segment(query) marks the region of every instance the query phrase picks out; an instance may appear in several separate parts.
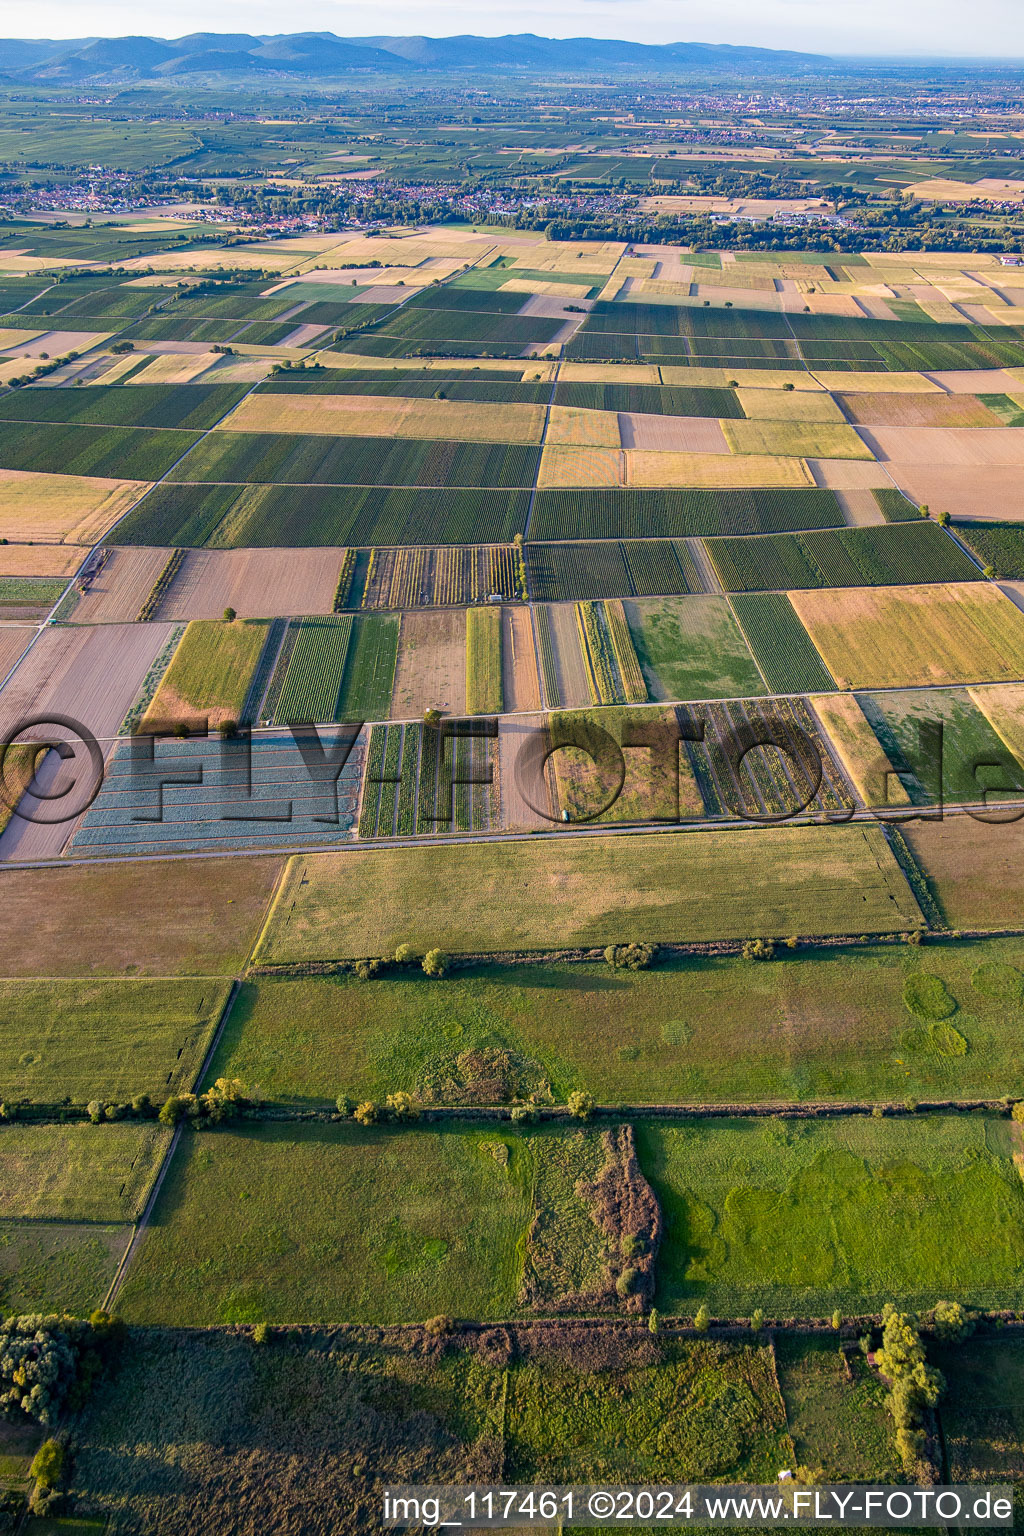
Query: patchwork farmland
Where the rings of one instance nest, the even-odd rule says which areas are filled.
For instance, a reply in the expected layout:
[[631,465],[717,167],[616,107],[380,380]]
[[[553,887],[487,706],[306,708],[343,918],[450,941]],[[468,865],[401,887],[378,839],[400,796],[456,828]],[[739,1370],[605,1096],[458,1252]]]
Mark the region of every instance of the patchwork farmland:
[[[937,1482],[1024,1473],[1024,1401],[1012,1329],[1021,1321],[1024,942],[1019,896],[1024,780],[1024,290],[991,250],[845,250],[796,250],[804,223],[771,222],[774,247],[667,236],[678,203],[742,203],[704,194],[713,127],[540,116],[490,101],[432,127],[362,101],[351,123],[311,98],[298,109],[277,69],[260,119],[120,116],[59,98],[102,167],[148,136],[139,162],[202,185],[246,219],[195,219],[191,204],[89,226],[12,220],[0,233],[0,830],[6,940],[0,958],[0,1299],[11,1318],[79,1316],[97,1354],[56,1418],[69,1520],[171,1536],[203,1512],[209,1531],[370,1529],[384,1481],[755,1480]],[[438,222],[425,192],[414,223],[394,223],[393,187],[453,185],[472,173],[478,197],[527,177],[579,205],[580,230],[563,219]],[[845,141],[819,159],[788,124],[755,162],[735,134],[714,173],[835,189]],[[955,1387],[903,1425],[885,1365],[889,1302]],[[888,209],[911,164],[852,117],[854,190]],[[25,1501],[41,1427],[0,1432],[0,1488]],[[978,147],[971,132],[914,126],[945,187]],[[265,226],[279,182],[325,210],[284,233]],[[628,200],[640,239],[605,238],[588,199]],[[0,161],[21,167],[27,146],[0,112]],[[984,166],[1010,182],[1010,137]]]

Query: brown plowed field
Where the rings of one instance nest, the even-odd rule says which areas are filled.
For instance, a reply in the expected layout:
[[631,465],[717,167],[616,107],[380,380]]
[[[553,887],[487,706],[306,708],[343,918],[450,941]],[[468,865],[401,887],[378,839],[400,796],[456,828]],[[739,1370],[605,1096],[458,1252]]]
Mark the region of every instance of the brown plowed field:
[[331,613],[344,550],[329,548],[317,549],[190,550],[156,614],[160,620],[218,619],[229,606],[242,618],[304,616]]
[[839,401],[849,420],[855,424],[870,427],[981,428],[1000,428],[1001,422],[977,397],[966,395],[924,395],[879,393],[838,396]]
[[525,606],[503,607],[502,614],[502,662],[504,711],[516,712],[540,709],[542,705],[535,644],[530,612]]
[[466,706],[466,618],[463,610],[413,610],[403,614],[396,673],[390,713],[392,719],[419,719],[429,707],[454,715],[463,716]]
[[714,418],[690,417],[620,412],[618,417],[622,448],[629,449],[717,454],[728,454],[730,449],[718,420]]
[[917,505],[927,505],[933,516],[945,511],[953,518],[999,521],[1024,521],[1024,476],[1019,468],[1007,467],[933,468],[926,465],[892,462],[887,467],[894,481]]
[[1024,466],[1024,428],[1003,427],[990,431],[976,429],[909,427],[879,427],[861,430],[861,435],[880,460],[902,465],[945,466],[957,467],[976,466],[987,468],[1003,466]]
[[3,624],[0,628],[0,682],[4,678],[27,647],[35,631],[34,627]]
[[136,620],[169,558],[171,552],[165,548],[123,547],[112,550],[86,593],[79,599],[72,616],[75,623],[92,624],[115,622],[130,623]]

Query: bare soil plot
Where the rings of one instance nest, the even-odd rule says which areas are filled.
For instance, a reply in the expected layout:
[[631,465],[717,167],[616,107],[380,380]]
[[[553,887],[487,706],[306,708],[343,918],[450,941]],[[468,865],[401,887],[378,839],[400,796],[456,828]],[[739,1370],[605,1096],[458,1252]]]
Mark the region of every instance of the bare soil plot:
[[1000,428],[999,419],[974,395],[923,395],[878,393],[872,394],[837,396],[850,421],[860,426],[875,427],[975,428]]
[[809,701],[837,752],[847,774],[863,804],[870,808],[910,804],[909,797],[880,744],[856,697],[851,694],[813,695]]
[[626,444],[620,444],[620,419],[615,412],[553,405],[550,410],[544,441],[549,446],[582,447],[603,447],[617,449]]
[[972,428],[880,427],[861,429],[861,436],[879,460],[901,465],[946,466],[954,467],[975,466],[986,468],[1024,465],[1024,428],[1002,427],[989,431]]
[[885,468],[873,461],[820,459],[810,458],[806,461],[815,485],[840,491],[858,492],[892,487],[892,481]]
[[710,418],[620,412],[618,417],[622,448],[629,449],[708,454],[727,454],[731,451],[718,420]]
[[[33,717],[52,722],[54,715],[70,719],[93,734],[105,758],[124,718],[171,633],[170,625],[113,625],[45,630],[0,693],[0,732],[11,732]],[[57,857],[76,828],[77,821],[46,825],[14,816],[0,838],[0,861]],[[31,740],[70,740],[75,746],[74,755],[62,763],[52,752],[41,769],[50,795],[64,790],[70,797],[72,783],[92,784],[93,769],[86,749],[77,733],[43,724],[30,730]]]
[[101,479],[0,469],[0,536],[14,542],[91,543],[102,537],[106,530],[149,489],[149,483],[131,480]]
[[[1020,370],[956,370],[930,373],[929,377],[945,390],[954,394],[992,394],[1011,393],[1020,388]],[[892,376],[882,374],[875,377],[886,379]]]
[[4,905],[5,943],[0,949],[0,974],[5,976],[172,975],[230,975],[241,969],[254,943],[282,869],[283,859],[273,856],[237,858],[120,863],[0,872],[0,896]]
[[395,678],[390,711],[390,719],[421,719],[427,709],[433,708],[447,714],[464,715],[466,704],[466,618],[463,610],[412,611],[403,613]]
[[85,549],[69,546],[47,544],[0,544],[0,576],[23,577],[33,576],[46,577],[71,577],[85,558]]
[[948,926],[966,932],[989,929],[1016,928],[1020,925],[1020,872],[1024,858],[1024,820],[999,822],[996,818],[1000,813],[993,808],[989,813],[979,810],[972,814],[946,814],[941,818],[911,823],[902,828],[903,835],[922,872]]
[[542,658],[547,650],[547,662],[545,668],[545,696],[554,691],[555,697],[545,697],[546,707],[589,707],[593,702],[588,671],[582,651],[575,603],[536,605],[534,611],[539,629]]
[[840,687],[877,688],[1006,680],[1024,677],[1024,615],[997,587],[979,583],[791,592],[790,601]]
[[[584,317],[566,308],[568,304],[573,304],[575,309],[584,308],[588,310],[591,306],[586,297],[586,290],[582,296],[564,291],[566,286],[576,289],[577,285],[550,285],[551,290],[547,294],[535,293],[527,298],[517,314],[521,316],[537,316],[581,323]],[[556,292],[558,287],[563,288],[561,293]]]
[[540,828],[550,830],[553,823],[525,799],[516,771],[516,762],[529,737],[544,726],[545,718],[541,713],[512,718],[504,714],[499,721],[498,762],[498,774],[500,798],[500,824],[505,830],[518,831]]
[[640,487],[742,488],[757,487],[794,487],[814,484],[810,472],[802,459],[797,458],[735,454],[726,455],[696,454],[632,450],[625,453],[625,484]]
[[625,484],[625,454],[620,450],[608,448],[555,447],[543,448],[537,482],[538,488],[593,487],[615,487]]
[[351,436],[363,435],[471,441],[539,443],[543,432],[544,407],[517,403],[497,404],[350,395],[263,394],[250,395],[216,430]]
[[169,558],[168,549],[140,547],[136,548],[116,548],[111,550],[88,590],[80,598],[73,611],[73,622],[84,624],[117,622],[128,623],[135,621]]
[[502,609],[502,671],[504,709],[507,713],[540,709],[542,705],[535,643],[530,610],[524,606],[507,606]]
[[36,631],[34,627],[9,624],[0,624],[0,682],[4,679],[26,649]]
[[107,338],[110,332],[87,332],[52,330],[37,335],[31,340],[17,347],[19,356],[39,358],[44,352],[53,358],[74,350],[81,354],[98,345]]
[[887,467],[893,481],[918,505],[927,505],[933,516],[946,511],[951,518],[991,521],[1024,521],[1024,478],[1020,469],[1006,466],[960,468],[945,466],[939,468],[893,460]]
[[229,606],[242,618],[301,616],[332,613],[344,549],[286,549],[190,550],[155,616],[162,620],[219,619]]
[[836,498],[845,516],[848,525],[857,527],[882,526],[886,520],[872,490],[854,489],[837,492]]
[[747,418],[754,420],[788,420],[806,422],[843,422],[844,416],[830,394],[794,390],[790,392],[778,389],[758,389],[742,388],[737,391],[737,397]]

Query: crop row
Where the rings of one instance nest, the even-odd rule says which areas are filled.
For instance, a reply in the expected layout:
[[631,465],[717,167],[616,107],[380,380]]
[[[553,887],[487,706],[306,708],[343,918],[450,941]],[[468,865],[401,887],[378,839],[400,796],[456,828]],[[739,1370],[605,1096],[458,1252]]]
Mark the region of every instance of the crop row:
[[836,685],[785,594],[761,593],[753,595],[738,596],[732,600],[733,609],[756,662],[772,693],[830,692],[835,690]]
[[304,618],[299,625],[275,711],[275,722],[332,722],[338,719],[338,706],[352,632],[353,619],[349,616]]
[[0,425],[0,467],[14,470],[129,479],[157,480],[200,439],[198,434],[175,429],[153,430],[125,427],[97,427],[69,424],[50,425],[24,422],[8,422]]
[[32,387],[0,397],[0,421],[15,421],[159,429],[176,428],[199,431],[210,427],[236,405],[246,392],[245,386],[219,385],[140,385],[123,386],[97,386],[78,390]]
[[428,726],[410,723],[373,726],[367,757],[359,829],[360,838],[446,834],[452,831],[487,830],[492,824],[492,786],[483,781],[490,758],[488,739],[465,736],[443,737],[439,731]]
[[919,522],[915,524],[899,523],[887,526],[774,535],[757,538],[708,540],[706,546],[726,591],[783,591],[809,588],[907,584],[975,580],[981,573],[950,536],[934,523]]
[[818,488],[768,488],[749,490],[671,490],[603,487],[574,490],[543,490],[536,493],[530,532],[536,539],[633,539],[761,533],[844,526],[845,518],[834,491]]
[[744,413],[734,390],[726,388],[697,388],[691,387],[610,383],[560,382],[556,390],[555,403],[561,406],[624,412],[694,416],[722,419],[741,419]]
[[310,485],[529,487],[535,482],[540,449],[518,444],[484,444],[379,437],[348,437],[219,431],[208,434],[173,474],[173,481],[203,481],[247,483],[288,483]]
[[185,560],[186,550],[176,547],[170,554],[150,592],[138,612],[137,619],[140,623],[147,621],[154,617],[163,598],[166,594]]
[[484,546],[375,548],[371,550],[361,605],[367,608],[410,608],[422,606],[451,606],[480,602],[496,593],[508,600],[515,600],[518,586],[515,553],[510,545]]

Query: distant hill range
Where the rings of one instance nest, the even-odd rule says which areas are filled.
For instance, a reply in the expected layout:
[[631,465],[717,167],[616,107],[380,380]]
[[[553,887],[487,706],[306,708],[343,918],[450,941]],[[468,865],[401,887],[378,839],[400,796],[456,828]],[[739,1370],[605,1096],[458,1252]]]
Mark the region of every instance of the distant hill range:
[[723,45],[678,43],[656,46],[624,41],[587,38],[552,39],[526,34],[490,38],[470,35],[442,38],[420,36],[341,38],[329,33],[259,36],[238,34],[197,33],[175,40],[133,37],[62,40],[0,40],[0,74],[5,80],[48,85],[87,85],[216,76],[334,80],[356,73],[402,74],[462,72],[578,75],[585,72],[671,75],[746,72],[803,73],[831,63],[820,55]]

